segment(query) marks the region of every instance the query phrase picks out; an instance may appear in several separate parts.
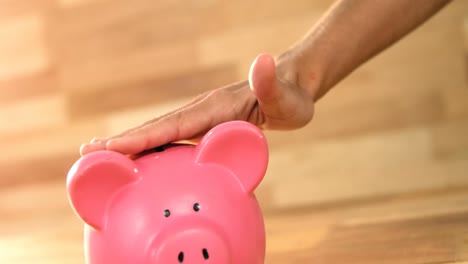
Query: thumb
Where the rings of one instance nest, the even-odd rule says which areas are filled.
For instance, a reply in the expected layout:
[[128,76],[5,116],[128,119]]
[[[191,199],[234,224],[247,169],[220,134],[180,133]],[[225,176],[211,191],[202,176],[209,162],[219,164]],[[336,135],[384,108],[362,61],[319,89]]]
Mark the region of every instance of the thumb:
[[272,104],[277,102],[280,91],[277,83],[276,72],[276,68],[274,59],[270,55],[264,54],[260,54],[254,61],[251,66],[249,74],[249,81],[250,87],[254,93],[258,101],[262,104],[267,105]]
[[276,64],[273,58],[269,55],[265,54],[260,54],[254,61],[251,66],[249,74],[249,84],[257,100],[262,115],[265,120],[262,127],[266,129],[288,129],[301,127],[307,124],[313,116],[313,103],[308,98],[306,92],[289,83],[282,81],[276,76],[277,72]]

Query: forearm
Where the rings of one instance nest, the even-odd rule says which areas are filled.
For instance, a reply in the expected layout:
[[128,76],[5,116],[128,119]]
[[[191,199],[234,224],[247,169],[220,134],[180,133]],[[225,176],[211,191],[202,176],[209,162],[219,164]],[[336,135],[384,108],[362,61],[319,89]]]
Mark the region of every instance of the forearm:
[[[318,100],[335,85],[362,64],[400,39],[420,25],[447,4],[450,0],[339,0],[331,8],[315,25],[306,36],[278,58],[279,70],[284,72],[285,78],[295,82],[301,87],[308,90],[314,100]],[[287,65],[287,70],[281,68],[282,64]]]

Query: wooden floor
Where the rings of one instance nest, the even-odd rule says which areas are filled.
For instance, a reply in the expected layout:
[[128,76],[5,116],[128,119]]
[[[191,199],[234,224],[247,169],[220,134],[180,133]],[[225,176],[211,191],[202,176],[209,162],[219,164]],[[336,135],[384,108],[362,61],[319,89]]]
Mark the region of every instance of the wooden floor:
[[[354,263],[430,264],[439,263],[468,263],[468,189],[455,189],[440,192],[389,197],[381,200],[352,202],[319,208],[299,208],[286,211],[266,214],[265,218],[267,230],[267,264],[282,264],[317,263],[331,264]],[[0,212],[2,216],[0,230],[0,263],[11,264],[56,264],[83,264],[82,235],[82,227],[80,222],[71,211],[63,196],[62,182],[40,186],[27,186],[1,194]],[[42,197],[32,202],[31,197]]]
[[[267,52],[276,55],[298,40],[329,7],[333,0],[251,1],[196,1],[182,4],[169,0],[0,0],[0,146],[0,190],[24,184],[62,179],[77,157],[80,144],[96,136],[112,135],[184,104],[200,93],[247,78],[250,64],[258,53]],[[355,199],[367,199],[399,193],[435,190],[448,187],[468,186],[466,174],[468,167],[468,66],[468,1],[454,1],[448,7],[404,39],[355,71],[317,104],[315,117],[309,126],[290,132],[266,131],[270,146],[271,161],[267,175],[258,192],[262,205],[269,210]],[[242,15],[250,16],[248,20],[241,19]]]
[[[183,1],[165,0],[0,0],[0,264],[47,263],[83,264],[81,223],[70,208],[65,191],[65,176],[78,155],[79,145],[93,137],[111,135],[164,113],[187,102],[200,93],[247,78],[250,64],[258,53],[267,52],[276,55],[300,38],[327,9],[334,0]],[[266,131],[271,156],[267,174],[256,193],[267,217],[267,264],[310,263],[388,263],[421,264],[468,263],[468,0],[454,1],[441,12],[404,39],[358,69],[317,104],[315,117],[309,126],[290,132]]]

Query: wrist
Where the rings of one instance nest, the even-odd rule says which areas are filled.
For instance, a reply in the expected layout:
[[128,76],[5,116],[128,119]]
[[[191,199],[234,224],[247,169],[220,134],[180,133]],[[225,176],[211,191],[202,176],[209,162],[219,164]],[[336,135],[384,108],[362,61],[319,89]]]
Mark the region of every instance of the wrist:
[[277,78],[296,87],[305,91],[309,95],[310,99],[315,102],[323,95],[324,87],[324,81],[325,77],[324,74],[325,64],[320,65],[320,61],[318,60],[309,59],[311,55],[305,55],[298,47],[294,47],[289,49],[281,54],[276,58]]

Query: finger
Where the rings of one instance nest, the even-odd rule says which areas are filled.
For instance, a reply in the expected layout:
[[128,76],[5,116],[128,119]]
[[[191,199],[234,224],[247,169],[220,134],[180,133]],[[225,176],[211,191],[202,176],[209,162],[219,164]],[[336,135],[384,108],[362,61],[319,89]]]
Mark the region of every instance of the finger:
[[258,101],[262,113],[265,118],[265,122],[261,126],[266,129],[279,129],[299,127],[307,123],[310,119],[312,111],[311,108],[312,103],[307,100],[307,95],[301,89],[297,89],[279,80],[276,75],[276,67],[274,59],[270,55],[264,54],[260,54],[252,64],[249,76],[249,83],[252,90]]
[[94,151],[103,150],[107,148],[107,142],[110,140],[126,136],[148,125],[149,124],[154,123],[162,119],[174,114],[179,111],[183,110],[202,100],[206,97],[206,94],[202,94],[187,104],[180,107],[174,110],[168,112],[158,117],[144,122],[130,129],[124,131],[116,135],[109,137],[96,137],[92,139],[89,143],[82,144],[80,147],[80,155],[82,156]]
[[259,101],[264,104],[271,104],[276,102],[278,98],[279,94],[279,88],[277,82],[276,75],[275,62],[271,55],[263,54],[258,56],[252,64],[249,74],[249,80],[250,86]]
[[124,154],[135,154],[143,151],[152,148],[176,141],[195,137],[205,130],[208,127],[212,126],[212,122],[211,115],[208,114],[206,107],[201,104],[195,104],[191,106],[148,125],[141,128],[126,136],[109,140],[106,145],[107,149],[123,153]]
[[114,136],[107,138],[107,141],[111,139],[115,139],[116,138],[125,136],[134,132],[148,125],[149,124],[154,123],[168,116],[172,115],[193,105],[204,99],[206,97],[206,93],[197,97],[188,103],[180,107],[168,112],[153,119],[144,122],[134,127]]
[[108,139],[100,137],[95,137],[89,142],[91,143],[85,143],[81,145],[79,151],[81,156],[82,156],[90,152],[100,150],[105,149],[106,141]]
[[[242,93],[235,92],[244,90],[245,84],[241,83],[224,88],[209,92],[206,97],[191,106],[186,108],[155,123],[152,123],[124,137],[118,138],[108,142],[107,147],[108,149],[120,152],[126,154],[136,153],[162,145],[173,142],[188,141],[192,143],[199,142],[205,133],[214,126],[224,122],[238,118],[238,111],[230,107],[226,108],[226,104],[219,103],[232,101],[235,104],[244,105],[244,101]],[[233,95],[239,99],[241,100],[233,100]]]
[[281,110],[282,98],[284,92],[276,77],[276,68],[274,59],[269,55],[263,54],[258,56],[252,64],[249,74],[249,83],[252,90],[259,103],[261,110],[266,114],[271,117],[277,116],[280,117],[284,114]]

